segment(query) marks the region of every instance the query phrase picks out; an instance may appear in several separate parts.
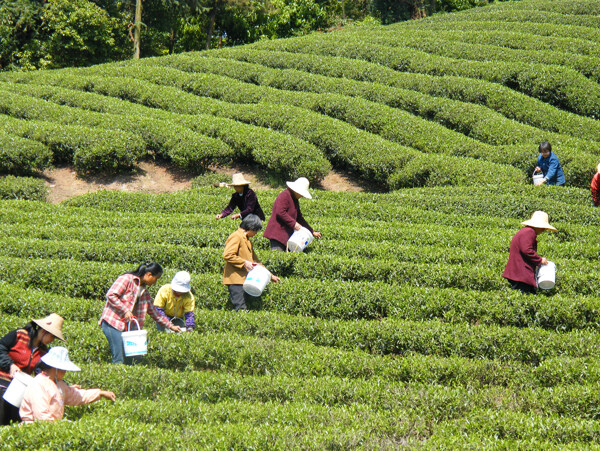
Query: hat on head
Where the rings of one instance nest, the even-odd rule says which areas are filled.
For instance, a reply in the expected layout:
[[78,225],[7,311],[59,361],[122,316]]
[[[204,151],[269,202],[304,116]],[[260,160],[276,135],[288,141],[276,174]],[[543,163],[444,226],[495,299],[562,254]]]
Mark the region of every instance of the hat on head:
[[232,183],[226,185],[229,186],[236,186],[249,185],[250,181],[245,180],[245,179],[242,173],[236,173],[232,175]]
[[535,211],[532,215],[531,219],[528,220],[521,223],[523,225],[532,227],[537,228],[545,229],[557,232],[557,229],[549,224],[549,219],[548,214],[542,211]]
[[69,360],[68,351],[65,347],[57,346],[51,348],[40,360],[49,366],[60,370],[73,371],[80,371],[80,367],[79,367]]
[[189,273],[186,271],[180,271],[176,273],[171,282],[171,289],[176,292],[185,293],[189,292],[191,288],[190,283],[191,278]]
[[308,192],[309,184],[308,178],[303,177],[299,177],[296,181],[292,182],[286,182],[286,185],[292,190],[303,197],[310,199],[313,199],[309,191]]
[[43,329],[62,341],[66,341],[62,333],[62,328],[64,321],[64,319],[56,313],[53,313],[42,319],[33,319],[32,322],[36,324]]

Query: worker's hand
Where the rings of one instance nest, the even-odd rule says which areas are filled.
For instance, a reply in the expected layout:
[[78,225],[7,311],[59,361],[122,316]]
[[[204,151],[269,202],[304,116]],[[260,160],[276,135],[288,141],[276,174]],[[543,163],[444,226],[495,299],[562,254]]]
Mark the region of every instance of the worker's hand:
[[13,378],[16,373],[21,371],[19,367],[15,364],[11,364],[10,368],[10,372],[9,373],[11,378]]
[[301,230],[302,227],[297,221],[294,226],[294,230],[298,231]]
[[540,172],[542,171],[540,167],[538,166],[536,166],[534,170],[534,174],[536,172]]
[[113,401],[115,401],[116,397],[115,393],[111,391],[106,391],[102,390],[100,393],[100,396],[110,400]]
[[181,331],[181,330],[180,326],[172,325],[171,324],[170,330],[176,333],[180,333]]
[[235,214],[231,216],[231,219],[237,219],[241,217],[241,214]]
[[313,236],[320,239],[322,235],[321,234],[320,232],[314,231],[312,232]]
[[221,214],[217,214],[216,217],[216,219],[221,219],[222,217],[222,215]]
[[124,318],[125,322],[129,322],[133,319],[135,318],[135,317],[131,311],[127,311],[124,316]]
[[541,260],[541,265],[546,265],[548,264],[548,260],[546,258],[542,257]]
[[76,389],[81,389],[81,386],[77,384],[74,384],[69,387]]
[[280,282],[280,278],[272,274],[271,275],[271,281],[275,283],[276,283]]
[[252,261],[244,261],[244,266],[247,271],[251,271],[256,264],[257,263],[250,262]]

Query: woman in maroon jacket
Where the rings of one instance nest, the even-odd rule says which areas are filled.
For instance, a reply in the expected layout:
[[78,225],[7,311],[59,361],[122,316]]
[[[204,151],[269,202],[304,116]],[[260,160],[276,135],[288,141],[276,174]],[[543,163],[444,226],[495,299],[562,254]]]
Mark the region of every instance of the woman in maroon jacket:
[[22,328],[11,331],[0,339],[0,425],[7,425],[12,422],[20,422],[19,408],[5,401],[2,397],[16,372],[22,371],[27,374],[32,375],[41,358],[48,350],[48,345],[53,342],[55,338],[65,341],[62,332],[63,318],[53,313],[43,319],[34,319]]
[[309,186],[309,182],[306,178],[302,177],[293,182],[286,182],[288,188],[280,193],[276,199],[273,206],[273,210],[263,236],[270,240],[270,246],[271,250],[287,251],[286,243],[295,230],[300,230],[302,226],[307,229],[317,238],[321,238],[321,233],[313,230],[304,218],[300,210],[299,201],[300,197],[313,198],[308,190]]
[[537,236],[547,230],[555,231],[556,233],[557,229],[550,225],[548,215],[542,211],[535,211],[530,220],[522,222],[523,227],[513,238],[510,245],[509,258],[502,276],[508,280],[512,289],[517,289],[524,293],[535,293],[537,284],[535,277],[536,268],[540,265],[544,265],[548,263],[546,258],[540,257],[537,253]]

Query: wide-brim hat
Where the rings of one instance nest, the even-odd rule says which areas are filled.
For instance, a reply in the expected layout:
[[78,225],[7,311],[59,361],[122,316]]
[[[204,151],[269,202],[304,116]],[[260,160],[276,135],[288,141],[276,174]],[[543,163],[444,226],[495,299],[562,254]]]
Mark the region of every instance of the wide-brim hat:
[[185,293],[189,292],[191,289],[190,283],[191,279],[190,274],[186,271],[180,271],[176,273],[171,282],[171,289],[176,292]]
[[242,173],[236,173],[232,175],[232,183],[226,185],[229,187],[234,186],[250,185],[250,181],[245,180],[245,179]]
[[296,180],[292,182],[288,181],[287,180],[286,184],[290,189],[305,198],[312,199],[310,192],[308,191],[309,183],[308,179],[304,177],[301,177]]
[[548,214],[542,211],[535,211],[532,215],[531,219],[528,220],[521,223],[523,225],[532,227],[537,228],[550,230],[555,232],[559,231],[557,229],[549,224],[549,219]]
[[51,348],[40,360],[49,366],[60,370],[71,371],[80,371],[81,369],[70,360],[68,355],[68,351],[65,347],[57,346]]
[[64,319],[56,313],[53,313],[42,319],[33,319],[32,322],[36,324],[43,329],[62,341],[66,341],[62,333],[62,328],[64,321]]

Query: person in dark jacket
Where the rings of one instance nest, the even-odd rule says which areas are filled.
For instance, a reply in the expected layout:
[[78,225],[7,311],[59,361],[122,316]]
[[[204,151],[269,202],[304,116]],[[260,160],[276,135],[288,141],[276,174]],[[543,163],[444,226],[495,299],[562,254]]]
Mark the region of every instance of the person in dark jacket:
[[20,422],[19,408],[5,401],[2,397],[15,374],[21,371],[29,375],[33,374],[36,366],[48,351],[48,345],[53,342],[55,338],[65,341],[62,332],[63,318],[54,313],[42,319],[34,319],[22,328],[11,331],[0,340],[0,425],[7,425],[13,422]]
[[544,178],[540,184],[555,185],[561,186],[565,184],[565,177],[558,157],[552,153],[552,148],[550,142],[545,141],[540,144],[539,149],[540,156],[538,156],[537,165],[534,171],[535,172],[541,171],[544,176]]
[[236,207],[240,209],[240,213],[231,215],[232,219],[244,218],[250,214],[254,214],[262,220],[265,220],[265,216],[261,208],[255,193],[249,186],[250,182],[244,179],[244,177],[240,172],[232,175],[232,183],[226,186],[234,187],[235,191],[232,195],[231,199],[228,205],[221,213],[216,215],[217,220],[229,215],[234,211]]
[[302,197],[313,199],[309,191],[309,182],[306,178],[302,177],[293,182],[286,182],[288,188],[279,194],[274,203],[272,213],[265,231],[263,235],[270,240],[270,246],[271,250],[287,251],[286,243],[295,230],[300,230],[303,226],[310,231],[314,237],[321,238],[321,233],[313,230],[304,218],[300,210],[299,199]]
[[524,293],[535,293],[537,284],[535,276],[536,268],[541,265],[546,265],[548,262],[546,258],[540,257],[537,253],[537,236],[549,229],[557,233],[557,229],[550,225],[548,221],[548,215],[542,211],[535,211],[530,220],[521,223],[524,227],[515,234],[511,241],[509,254],[509,258],[502,276],[508,280],[512,289],[517,289]]

